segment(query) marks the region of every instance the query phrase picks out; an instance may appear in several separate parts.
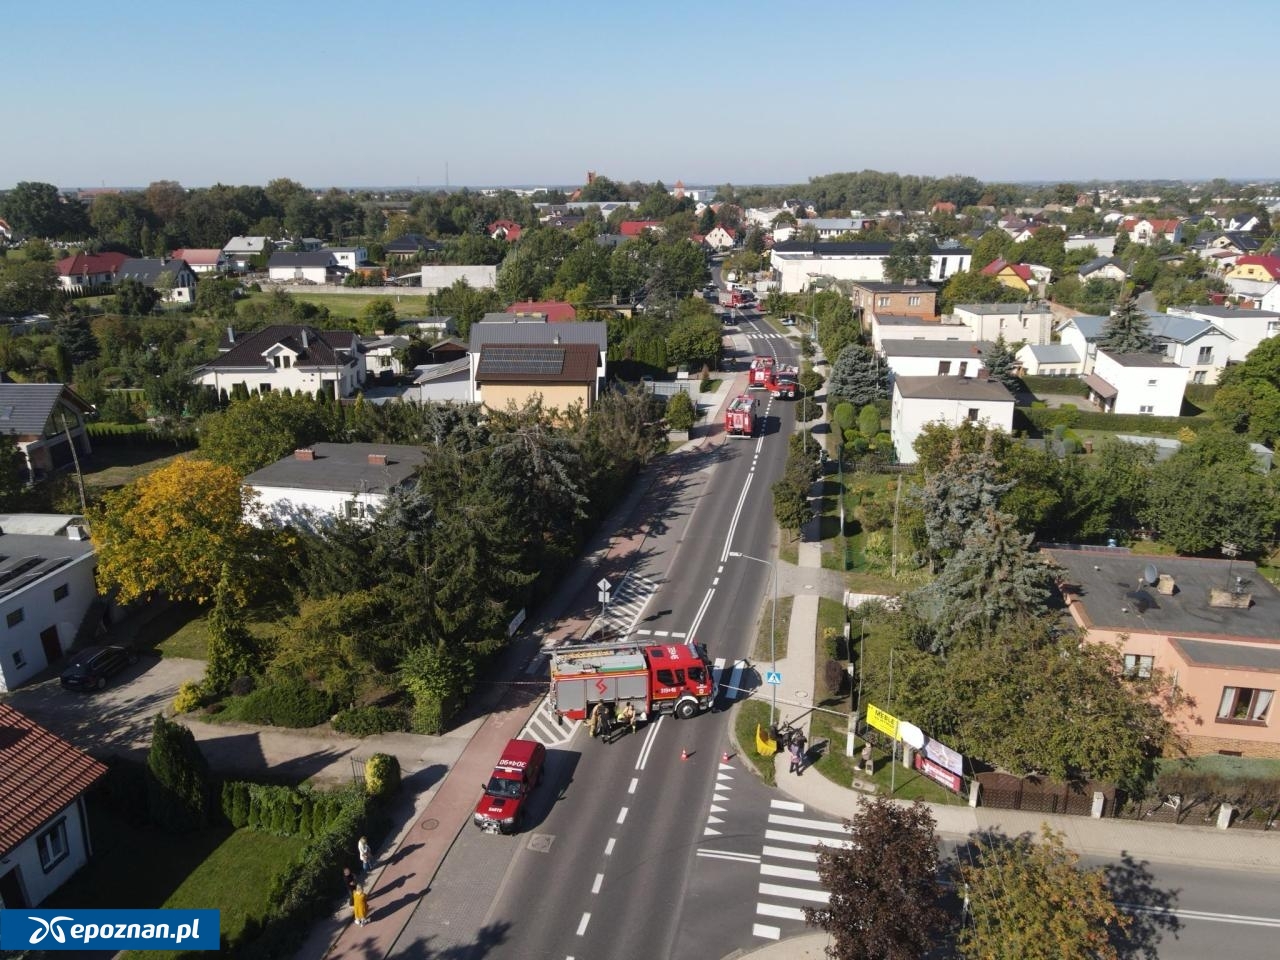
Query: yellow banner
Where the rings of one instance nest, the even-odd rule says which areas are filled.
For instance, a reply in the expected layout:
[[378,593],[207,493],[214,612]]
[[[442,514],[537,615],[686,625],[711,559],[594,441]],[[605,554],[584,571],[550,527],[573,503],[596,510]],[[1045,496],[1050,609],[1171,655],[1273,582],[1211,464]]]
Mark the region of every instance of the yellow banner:
[[896,739],[898,738],[898,719],[885,711],[880,709],[868,703],[867,712],[867,721],[869,725]]

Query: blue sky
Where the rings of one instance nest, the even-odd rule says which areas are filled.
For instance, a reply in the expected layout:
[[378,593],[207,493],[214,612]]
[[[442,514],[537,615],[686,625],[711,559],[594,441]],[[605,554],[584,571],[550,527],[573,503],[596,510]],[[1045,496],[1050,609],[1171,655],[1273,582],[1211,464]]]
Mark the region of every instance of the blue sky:
[[827,2],[734,0],[405,2],[391,0],[174,4],[65,2],[8,4],[3,17],[4,87],[0,100],[0,188],[28,179],[81,187],[176,179],[184,184],[259,183],[284,175],[313,186],[438,184],[471,185],[581,183],[588,168],[611,177],[695,184],[801,182],[815,174],[868,168],[925,175],[968,174],[987,180],[1278,176],[1280,128],[1261,99],[1239,92],[1265,86],[1266,37],[1239,28],[1272,22],[1274,3],[1236,0],[1227,19],[1200,3],[1077,0],[1071,3],[899,0]]

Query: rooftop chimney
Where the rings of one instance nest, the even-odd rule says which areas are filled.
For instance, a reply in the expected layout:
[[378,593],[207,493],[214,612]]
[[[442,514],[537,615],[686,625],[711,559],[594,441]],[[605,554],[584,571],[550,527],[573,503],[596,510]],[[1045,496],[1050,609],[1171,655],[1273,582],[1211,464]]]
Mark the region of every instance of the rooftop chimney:
[[374,466],[387,466],[388,462],[387,454],[383,453],[368,453],[367,458],[368,464]]
[[1177,588],[1175,580],[1173,576],[1168,574],[1160,574],[1156,585],[1157,591],[1160,595],[1172,596],[1177,592]]
[[311,448],[302,448],[300,449],[296,449],[294,455],[296,460],[305,461],[315,461],[315,450]]
[[307,327],[301,327],[301,334],[302,346],[304,350],[309,349],[309,339]]
[[229,344],[235,344],[235,333],[233,325],[228,325],[226,329]]

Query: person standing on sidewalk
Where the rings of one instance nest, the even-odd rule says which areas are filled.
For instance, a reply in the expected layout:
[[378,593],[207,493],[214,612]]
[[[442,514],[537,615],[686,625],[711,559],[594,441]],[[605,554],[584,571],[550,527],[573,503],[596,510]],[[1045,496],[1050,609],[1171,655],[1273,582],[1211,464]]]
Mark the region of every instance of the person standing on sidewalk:
[[349,902],[354,904],[354,897],[356,892],[360,890],[360,883],[358,879],[349,867],[343,867],[343,879],[349,895]]
[[799,775],[802,756],[800,745],[797,739],[793,739],[787,747],[790,757],[789,773]]
[[367,897],[364,891],[357,886],[357,889],[353,892],[352,897],[354,916],[356,924],[362,926],[368,924],[368,910]]
[[361,836],[358,842],[358,853],[361,861],[362,871],[367,874],[371,869],[373,863],[372,858],[371,848],[367,837]]

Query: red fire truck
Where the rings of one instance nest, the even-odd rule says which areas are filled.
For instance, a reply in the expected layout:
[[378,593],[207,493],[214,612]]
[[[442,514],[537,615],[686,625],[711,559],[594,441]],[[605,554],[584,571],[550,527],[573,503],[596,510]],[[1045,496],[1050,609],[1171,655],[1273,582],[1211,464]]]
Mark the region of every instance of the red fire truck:
[[629,702],[641,720],[664,713],[686,720],[711,707],[716,693],[709,660],[704,647],[691,642],[652,646],[630,642],[562,647],[545,651],[550,654],[550,705],[557,717],[583,720],[597,703],[603,703],[616,713]]
[[750,437],[755,436],[758,423],[757,412],[757,400],[749,394],[743,394],[730,401],[725,411],[725,431],[727,435]]
[[793,399],[799,394],[797,367],[782,365],[770,356],[758,355],[750,362],[748,388],[768,390],[772,396]]

